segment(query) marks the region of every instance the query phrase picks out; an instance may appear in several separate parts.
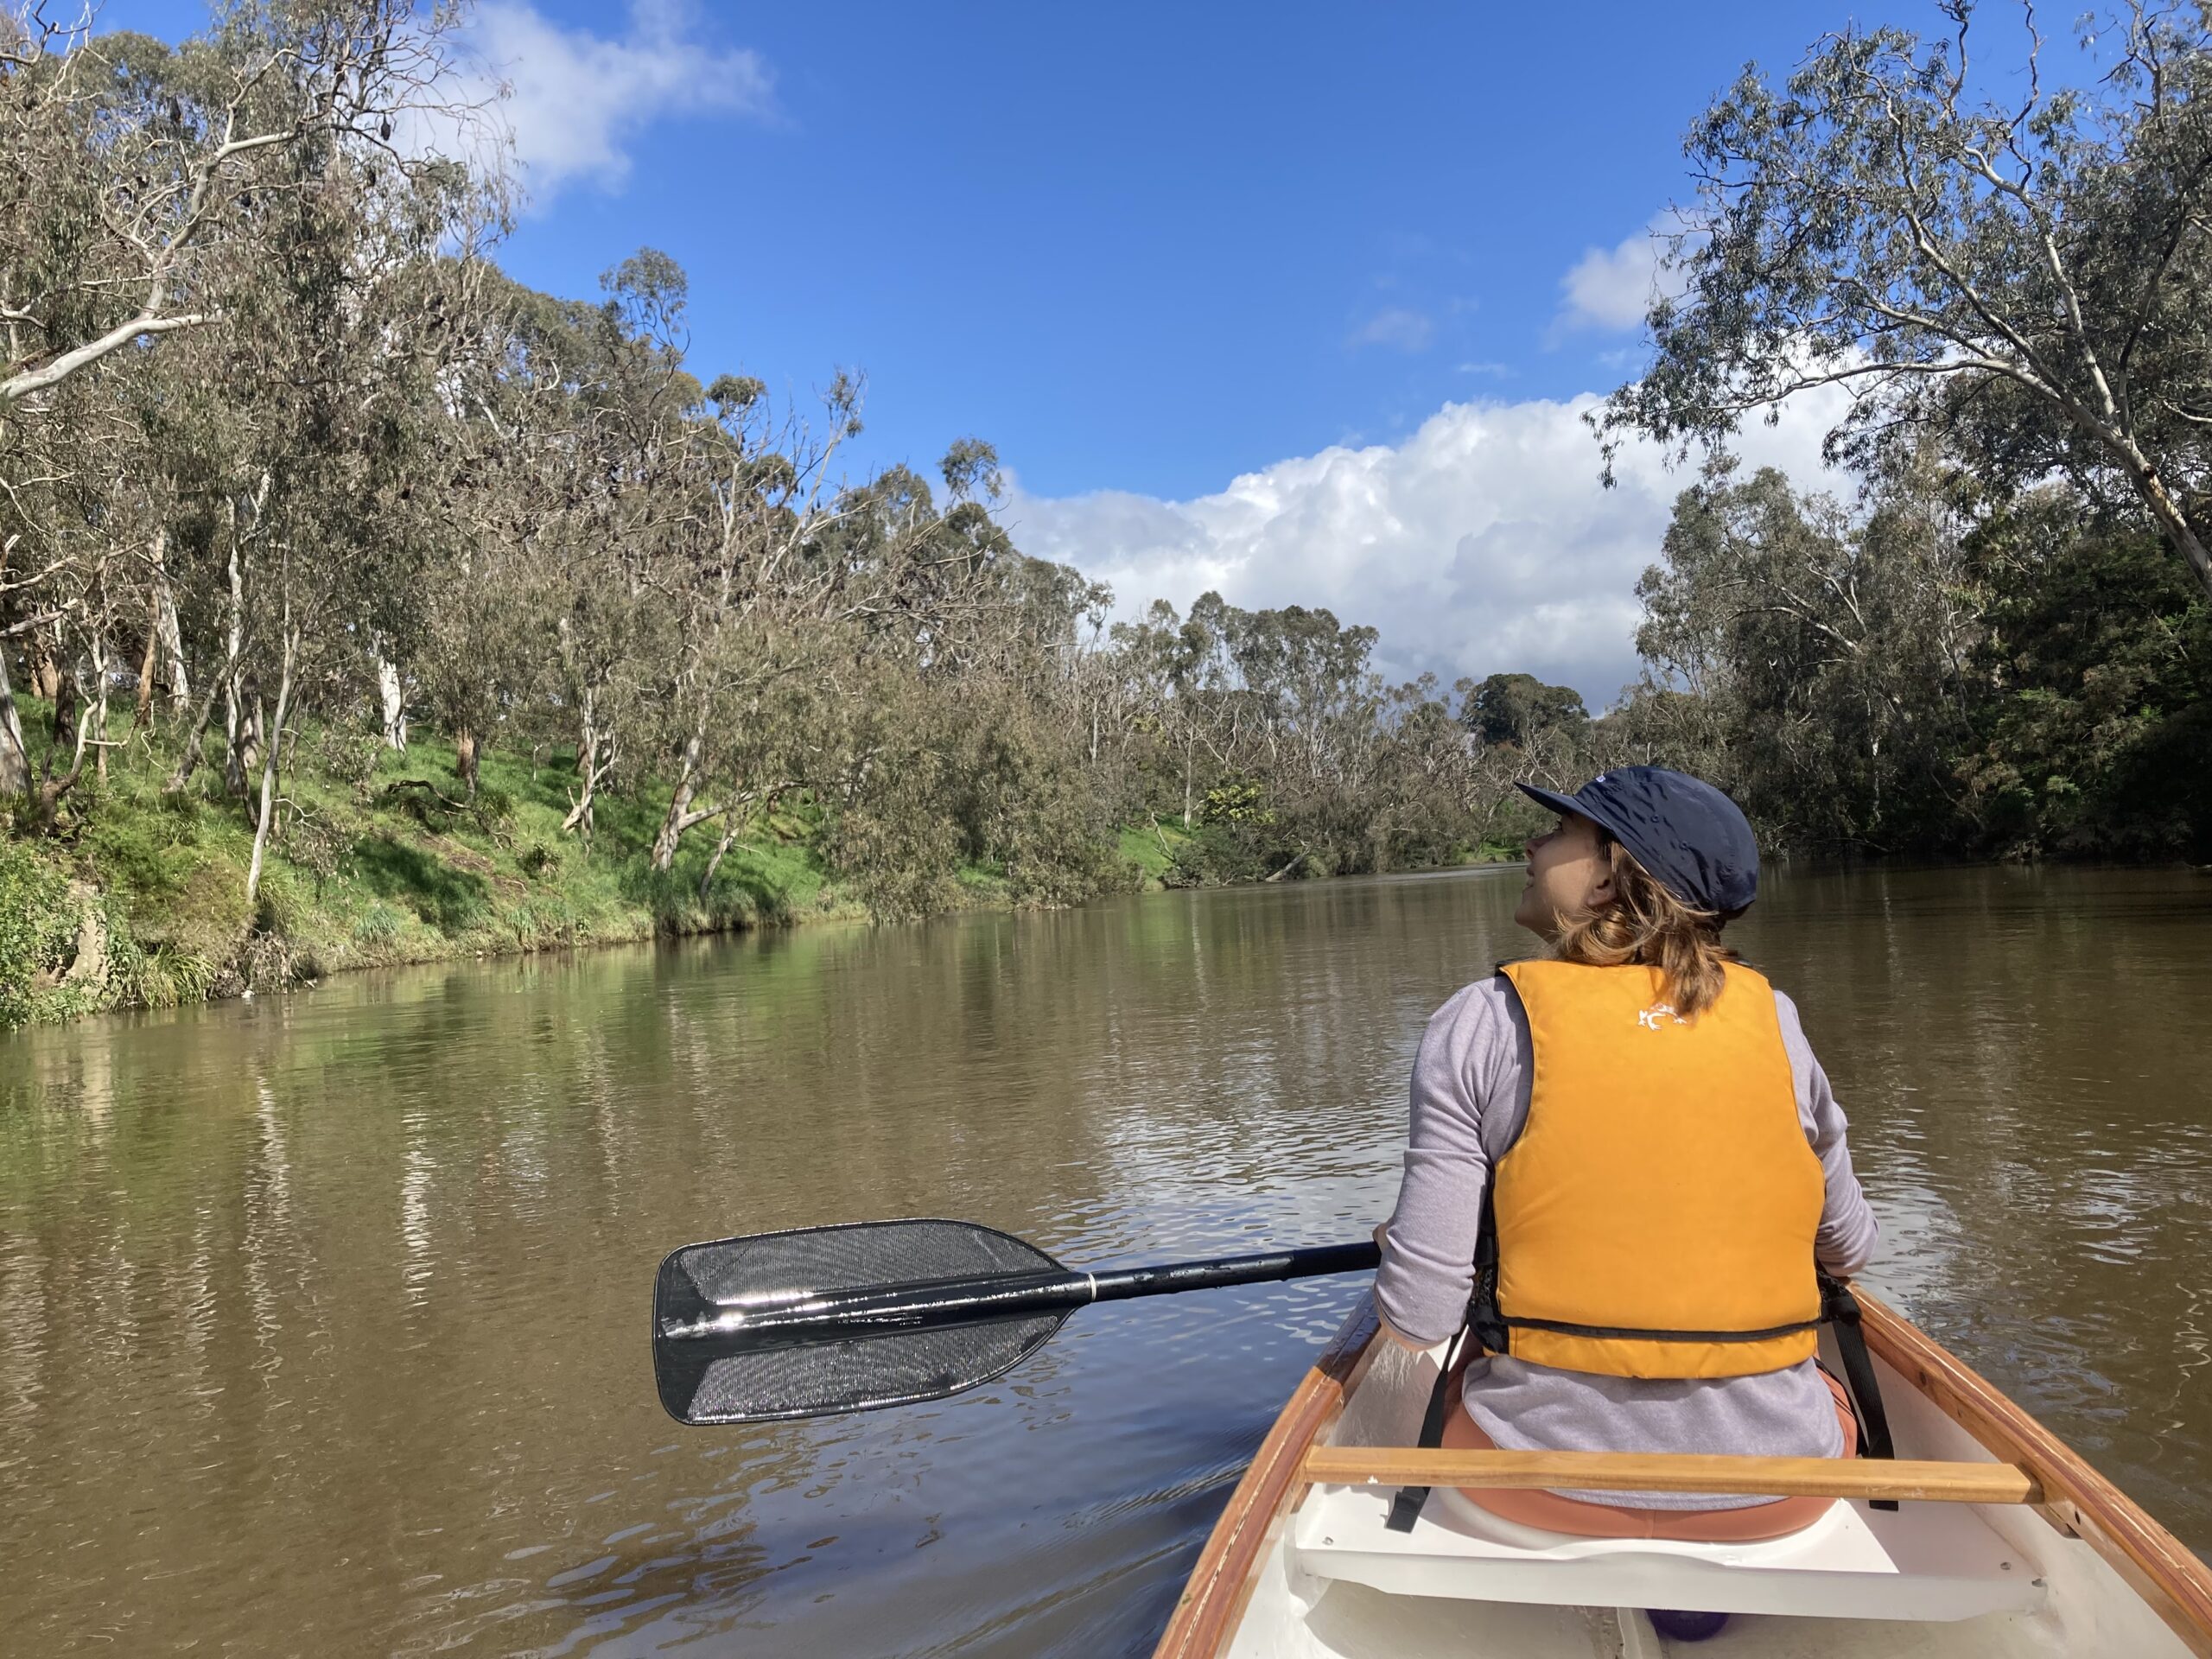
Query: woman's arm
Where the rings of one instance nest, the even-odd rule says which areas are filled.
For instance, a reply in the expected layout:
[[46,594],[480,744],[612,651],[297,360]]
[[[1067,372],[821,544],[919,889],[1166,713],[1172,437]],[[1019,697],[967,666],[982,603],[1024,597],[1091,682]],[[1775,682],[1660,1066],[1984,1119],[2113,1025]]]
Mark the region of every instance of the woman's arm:
[[1785,995],[1777,992],[1777,1012],[1786,1049],[1789,1053],[1800,1114],[1809,1142],[1822,1164],[1825,1185],[1823,1211],[1815,1242],[1815,1258],[1821,1269],[1838,1277],[1848,1277],[1862,1270],[1872,1255],[1878,1235],[1878,1226],[1856,1178],[1847,1140],[1847,1121],[1805,1035],[1796,1007]]
[[1462,990],[1432,1017],[1414,1064],[1410,1085],[1408,1135],[1400,1193],[1385,1232],[1375,1291],[1384,1326],[1407,1346],[1421,1347],[1446,1339],[1460,1328],[1472,1287],[1474,1250],[1491,1162],[1483,1143],[1484,1112],[1514,1053],[1514,1039],[1503,989],[1496,982],[1483,982]]

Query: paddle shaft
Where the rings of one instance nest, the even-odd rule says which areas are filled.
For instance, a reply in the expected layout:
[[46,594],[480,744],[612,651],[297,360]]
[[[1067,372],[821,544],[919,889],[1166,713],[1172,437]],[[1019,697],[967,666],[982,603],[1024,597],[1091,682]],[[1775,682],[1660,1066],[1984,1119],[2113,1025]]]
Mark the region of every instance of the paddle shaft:
[[666,1322],[657,1334],[702,1358],[786,1348],[818,1341],[1065,1313],[1091,1303],[1374,1269],[1380,1254],[1374,1243],[1364,1243],[1095,1272],[1071,1270],[1014,1274],[845,1289],[795,1291],[779,1298],[760,1297],[690,1320]]

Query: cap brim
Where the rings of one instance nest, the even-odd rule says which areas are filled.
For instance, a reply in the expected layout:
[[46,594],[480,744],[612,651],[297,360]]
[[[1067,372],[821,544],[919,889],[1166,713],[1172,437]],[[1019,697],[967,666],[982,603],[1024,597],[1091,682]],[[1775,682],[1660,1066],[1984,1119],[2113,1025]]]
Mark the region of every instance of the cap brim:
[[1563,815],[1573,814],[1589,816],[1586,808],[1573,797],[1525,783],[1516,783],[1515,786],[1522,792],[1548,809]]
[[1625,842],[1630,839],[1603,803],[1596,803],[1523,783],[1516,783],[1516,787],[1540,804],[1563,815],[1579,815],[1597,824],[1617,839]]

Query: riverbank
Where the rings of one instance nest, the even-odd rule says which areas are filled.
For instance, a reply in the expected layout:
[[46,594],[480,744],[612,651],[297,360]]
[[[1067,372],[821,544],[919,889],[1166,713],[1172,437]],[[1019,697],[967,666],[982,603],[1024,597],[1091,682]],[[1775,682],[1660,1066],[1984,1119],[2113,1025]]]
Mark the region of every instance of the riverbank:
[[[718,823],[693,830],[666,870],[653,869],[650,849],[671,798],[664,783],[596,796],[589,839],[564,830],[577,785],[571,751],[483,749],[474,796],[461,781],[454,745],[417,727],[403,753],[358,731],[309,725],[289,747],[279,791],[281,833],[271,837],[253,904],[245,898],[253,836],[245,802],[226,787],[219,734],[183,789],[166,792],[175,754],[116,715],[105,777],[90,766],[37,832],[19,819],[0,849],[0,1029],[126,1008],[165,1007],[307,984],[353,970],[867,918],[868,906],[820,855],[820,817],[806,807],[756,817],[717,859]],[[1219,834],[1165,817],[1120,830],[1109,888],[1229,885],[1238,867]],[[968,866],[946,889],[942,910],[1013,906],[1016,899],[996,870]],[[18,699],[34,777],[48,776],[51,709],[34,697]],[[1513,856],[1509,849],[1484,847],[1466,862]]]
[[[182,791],[163,792],[174,760],[118,721],[105,779],[89,768],[39,834],[19,823],[0,849],[0,1029],[124,1008],[170,1006],[307,983],[344,971],[866,917],[867,906],[827,868],[817,850],[819,821],[806,810],[760,817],[715,861],[716,825],[692,831],[665,872],[652,868],[651,845],[669,800],[665,785],[597,796],[589,841],[562,829],[575,801],[572,754],[486,749],[473,798],[460,782],[452,744],[418,730],[403,753],[356,734],[311,728],[302,734],[282,780],[283,834],[270,841],[254,904],[245,898],[253,839],[244,802],[225,789],[218,742]],[[1130,887],[1178,883],[1179,829],[1164,823],[1125,828],[1117,850]],[[995,872],[961,870],[949,909],[1012,902]],[[35,776],[45,772],[50,712],[27,697],[20,703]]]
[[[355,735],[310,728],[282,780],[283,836],[271,841],[254,904],[245,898],[253,839],[244,804],[225,791],[219,757],[174,794],[162,792],[172,760],[128,735],[111,751],[105,779],[88,772],[60,802],[51,828],[0,845],[0,1027],[124,1007],[167,1006],[315,981],[346,970],[858,917],[866,912],[823,868],[806,815],[770,815],[750,825],[709,874],[715,836],[695,830],[666,872],[652,868],[650,845],[668,800],[665,787],[597,798],[589,842],[563,830],[575,781],[568,753],[486,751],[473,798],[458,779],[453,746],[423,734],[403,753]],[[46,709],[27,698],[22,707],[35,772],[45,766]],[[997,899],[989,872],[965,873],[959,892],[980,904]]]

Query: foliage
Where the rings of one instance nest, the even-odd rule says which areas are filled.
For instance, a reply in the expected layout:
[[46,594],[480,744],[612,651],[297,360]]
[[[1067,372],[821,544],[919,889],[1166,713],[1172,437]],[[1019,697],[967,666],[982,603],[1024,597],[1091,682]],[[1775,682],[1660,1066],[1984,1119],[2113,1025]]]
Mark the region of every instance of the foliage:
[[1580,694],[1570,688],[1547,684],[1525,673],[1495,673],[1484,679],[1468,697],[1463,716],[1471,729],[1490,744],[1509,743],[1523,749],[1530,748],[1542,735],[1557,729],[1578,726],[1590,718]]
[[2086,90],[2045,83],[2033,7],[2023,5],[2024,56],[1996,98],[1978,99],[1967,48],[1974,0],[1943,0],[1954,34],[1929,41],[1893,27],[1826,35],[1779,86],[1751,67],[1695,121],[1686,143],[1700,198],[1684,217],[1673,256],[1681,294],[1657,298],[1649,316],[1656,348],[1646,372],[1615,393],[1597,423],[1611,444],[1634,432],[1671,442],[1724,440],[1747,414],[1821,387],[1848,386],[1853,397],[1831,451],[1871,469],[1936,435],[1990,485],[2012,489],[2063,476],[2109,511],[2123,502],[2148,518],[2212,594],[2205,505],[2212,480],[2212,13],[2196,0],[2131,0],[2109,28],[2084,17],[2084,51],[2101,57],[2101,77]]
[[2085,519],[2062,495],[2031,499],[1977,536],[1971,555],[1992,599],[1978,659],[1978,747],[1960,766],[1981,845],[2002,853],[2212,858],[2212,607],[2151,533]]
[[67,881],[22,843],[0,840],[0,1027],[18,1024],[30,1016],[37,993],[51,982],[75,936],[75,917],[67,900]]
[[1826,497],[1800,495],[1773,471],[1741,484],[1719,474],[1681,496],[1663,553],[1640,586],[1647,613],[1639,641],[1652,673],[1640,696],[1608,721],[1670,747],[1742,800],[1770,842],[1819,849],[1974,855],[2204,858],[2212,849],[2212,606],[2153,531],[2106,518],[2057,487],[1971,518],[1959,512],[1960,482],[1924,467],[1887,482],[1856,518]]

